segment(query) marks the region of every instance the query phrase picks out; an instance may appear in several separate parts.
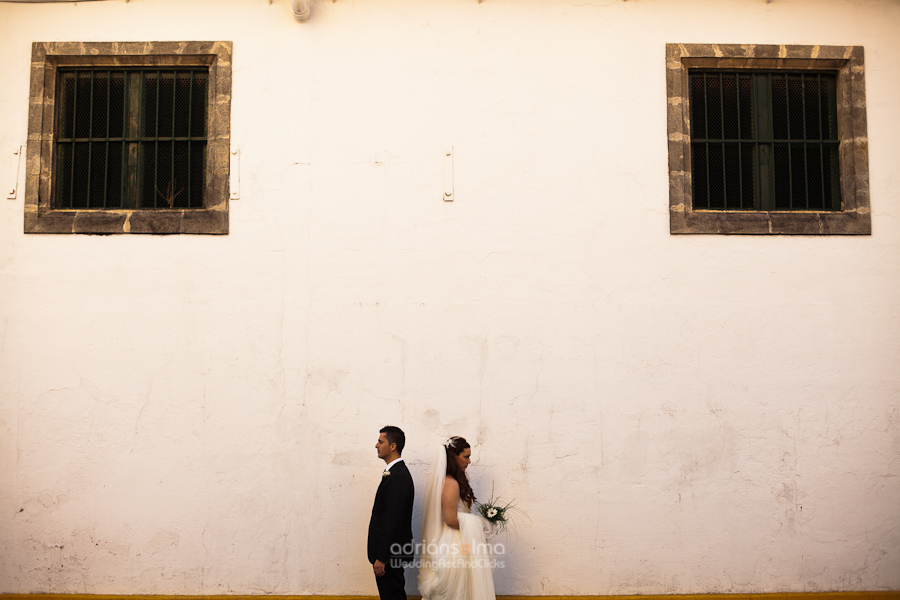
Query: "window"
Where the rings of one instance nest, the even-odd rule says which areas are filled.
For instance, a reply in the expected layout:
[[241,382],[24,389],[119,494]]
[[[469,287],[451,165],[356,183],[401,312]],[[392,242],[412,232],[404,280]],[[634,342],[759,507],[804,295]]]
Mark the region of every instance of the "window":
[[862,47],[678,45],[670,43],[667,47],[667,71],[671,233],[736,234],[869,234],[871,230],[868,190],[868,170]]
[[208,68],[166,71],[154,70],[134,70],[60,69],[55,150],[57,155],[53,207],[57,209],[116,209],[131,208],[150,209],[203,208],[205,187],[207,92]]
[[228,186],[231,77],[231,42],[160,43],[37,43],[33,45],[31,114],[29,120],[28,164],[41,167],[27,172],[24,227],[27,233],[171,233],[227,234],[228,230]]
[[840,195],[838,183],[838,145],[835,104],[835,77],[832,73],[715,71],[690,71],[692,195],[694,209],[771,210],[840,210]]

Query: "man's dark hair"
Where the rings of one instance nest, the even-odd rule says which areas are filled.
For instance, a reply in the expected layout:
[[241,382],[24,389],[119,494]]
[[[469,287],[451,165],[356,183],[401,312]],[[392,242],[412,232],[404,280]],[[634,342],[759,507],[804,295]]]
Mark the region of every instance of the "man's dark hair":
[[389,425],[382,428],[379,433],[385,434],[385,437],[389,444],[396,444],[396,449],[398,454],[402,454],[402,451],[405,445],[405,433],[398,427]]

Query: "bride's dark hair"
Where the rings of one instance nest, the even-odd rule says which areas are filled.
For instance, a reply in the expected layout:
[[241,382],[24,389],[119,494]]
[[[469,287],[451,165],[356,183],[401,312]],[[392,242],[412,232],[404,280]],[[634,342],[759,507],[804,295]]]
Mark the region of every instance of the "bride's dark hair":
[[458,436],[453,436],[445,446],[447,457],[447,475],[455,479],[459,485],[460,491],[460,497],[467,506],[471,507],[476,498],[472,489],[468,481],[464,470],[460,468],[456,458],[466,449],[470,447],[469,443],[463,438]]

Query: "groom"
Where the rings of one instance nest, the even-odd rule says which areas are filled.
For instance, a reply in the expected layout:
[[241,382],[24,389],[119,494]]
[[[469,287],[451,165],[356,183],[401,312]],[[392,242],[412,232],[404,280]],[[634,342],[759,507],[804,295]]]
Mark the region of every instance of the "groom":
[[405,441],[405,435],[399,427],[387,426],[381,429],[376,448],[378,457],[386,462],[386,467],[376,494],[368,531],[368,560],[372,563],[380,598],[384,600],[406,600],[404,571],[403,562],[412,560],[413,550],[411,523],[414,489],[412,478],[401,456]]

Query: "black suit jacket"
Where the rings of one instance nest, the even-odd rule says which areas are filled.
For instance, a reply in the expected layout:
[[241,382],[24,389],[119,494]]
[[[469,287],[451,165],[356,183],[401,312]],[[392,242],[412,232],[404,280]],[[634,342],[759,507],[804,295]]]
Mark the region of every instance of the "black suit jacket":
[[391,558],[412,559],[413,551],[411,522],[414,496],[414,485],[408,469],[404,461],[400,461],[391,467],[389,476],[383,476],[376,494],[369,526],[367,550],[369,563],[373,563],[377,560],[387,564]]

